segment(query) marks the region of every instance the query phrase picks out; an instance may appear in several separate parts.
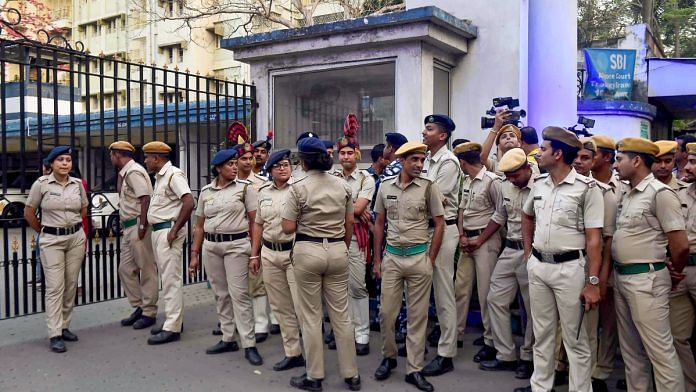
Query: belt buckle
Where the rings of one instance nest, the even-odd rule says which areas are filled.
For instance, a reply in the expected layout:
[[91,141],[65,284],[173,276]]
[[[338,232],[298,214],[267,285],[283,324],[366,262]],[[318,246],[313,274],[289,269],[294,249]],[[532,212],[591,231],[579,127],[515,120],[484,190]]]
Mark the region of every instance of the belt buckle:
[[542,257],[542,259],[541,261],[545,263],[556,264],[556,262],[554,258],[554,254],[550,252],[540,252]]

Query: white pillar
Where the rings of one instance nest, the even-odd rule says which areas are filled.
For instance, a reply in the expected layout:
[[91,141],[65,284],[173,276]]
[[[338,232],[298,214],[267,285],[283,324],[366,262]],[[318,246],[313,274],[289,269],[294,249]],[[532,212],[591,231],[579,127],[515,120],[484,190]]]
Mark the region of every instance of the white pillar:
[[554,125],[565,127],[575,124],[577,117],[576,71],[577,65],[577,0],[529,0],[528,71],[528,117],[526,123],[541,131],[545,126]]

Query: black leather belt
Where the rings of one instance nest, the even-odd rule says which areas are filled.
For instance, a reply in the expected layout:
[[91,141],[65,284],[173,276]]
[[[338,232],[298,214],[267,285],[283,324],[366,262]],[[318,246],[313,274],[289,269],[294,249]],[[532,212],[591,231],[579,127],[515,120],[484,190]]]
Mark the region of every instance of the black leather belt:
[[545,253],[540,252],[533,248],[532,251],[533,254],[539,261],[547,263],[561,263],[565,262],[579,259],[581,254],[584,255],[585,251],[575,250],[557,254],[544,252]]
[[478,236],[482,234],[484,230],[483,229],[479,229],[477,230],[465,230],[464,233],[468,238],[474,237]]
[[287,251],[292,249],[293,244],[292,242],[274,243],[269,241],[263,240],[263,245],[269,249],[276,251]]
[[71,227],[63,228],[55,227],[43,226],[42,231],[44,233],[55,235],[70,235],[75,233],[82,229],[82,223],[79,223]]
[[325,240],[330,243],[345,241],[344,240],[343,238],[332,238],[316,237],[302,234],[298,233],[297,235],[296,233],[296,241],[303,241],[319,243],[323,243],[324,241]]
[[518,250],[523,250],[524,248],[523,243],[522,241],[518,241],[507,239],[505,241],[505,247],[506,247]]
[[[445,220],[445,223],[447,226],[456,224],[457,223],[457,219],[455,218],[453,219]],[[433,228],[434,226],[434,222],[431,218],[428,222],[428,226],[429,228]]]
[[241,239],[248,237],[247,231],[242,233],[232,234],[224,234],[204,233],[205,240],[212,242],[226,242],[233,241]]

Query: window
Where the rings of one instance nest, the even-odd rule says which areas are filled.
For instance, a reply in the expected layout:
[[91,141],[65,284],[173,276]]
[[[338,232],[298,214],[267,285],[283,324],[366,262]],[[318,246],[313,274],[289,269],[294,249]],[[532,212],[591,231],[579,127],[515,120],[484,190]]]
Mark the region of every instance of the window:
[[361,126],[357,138],[363,150],[363,157],[367,156],[371,146],[383,142],[384,134],[395,129],[395,63],[383,63],[320,71],[278,75],[273,78],[273,104],[275,139],[275,148],[295,148],[296,136],[305,131],[315,132],[321,139],[334,141],[343,135],[343,125],[346,115],[352,112],[356,114]]
[[178,61],[179,63],[183,62],[184,54],[184,50],[182,46],[180,45],[178,45]]
[[440,114],[450,115],[450,72],[449,67],[437,63],[434,65],[433,86],[433,112]]

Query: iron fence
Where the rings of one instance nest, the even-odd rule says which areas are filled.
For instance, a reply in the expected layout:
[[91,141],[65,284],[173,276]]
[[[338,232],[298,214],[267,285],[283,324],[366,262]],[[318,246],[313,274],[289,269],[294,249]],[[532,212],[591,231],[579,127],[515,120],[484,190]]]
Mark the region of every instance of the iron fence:
[[[40,275],[38,244],[39,235],[27,226],[23,217],[24,203],[31,185],[40,175],[42,160],[50,149],[59,144],[71,145],[75,154],[73,164],[84,181],[90,200],[89,215],[86,224],[88,239],[85,258],[81,272],[76,303],[81,305],[122,297],[123,293],[117,273],[120,256],[120,224],[118,220],[118,196],[116,192],[116,173],[110,162],[107,146],[115,140],[128,140],[140,151],[142,145],[153,140],[163,141],[172,147],[171,161],[187,173],[195,197],[210,178],[209,158],[225,145],[228,126],[235,121],[242,121],[255,136],[255,89],[253,85],[214,78],[178,69],[125,61],[116,56],[96,56],[74,49],[63,40],[59,48],[51,37],[48,44],[27,39],[15,40],[0,39],[0,168],[2,173],[0,205],[0,319],[44,311],[43,281]],[[191,230],[189,222],[189,237],[184,251],[183,270],[187,271]],[[184,284],[205,280],[204,270],[195,277],[184,276]],[[142,163],[142,152],[135,159]]]

